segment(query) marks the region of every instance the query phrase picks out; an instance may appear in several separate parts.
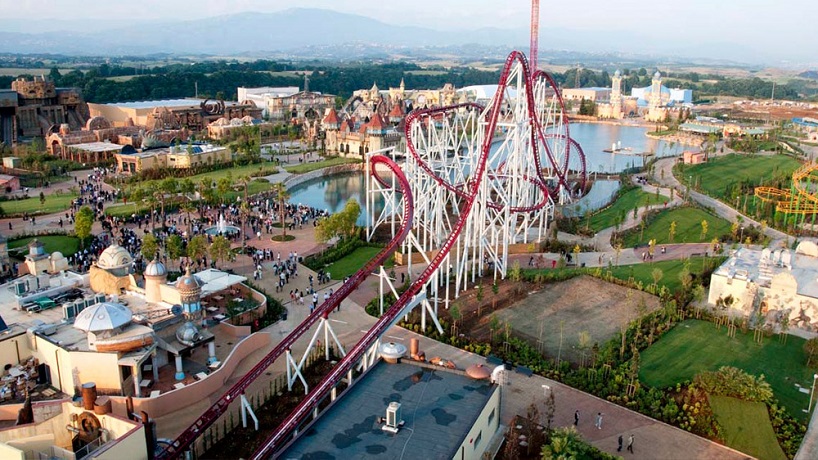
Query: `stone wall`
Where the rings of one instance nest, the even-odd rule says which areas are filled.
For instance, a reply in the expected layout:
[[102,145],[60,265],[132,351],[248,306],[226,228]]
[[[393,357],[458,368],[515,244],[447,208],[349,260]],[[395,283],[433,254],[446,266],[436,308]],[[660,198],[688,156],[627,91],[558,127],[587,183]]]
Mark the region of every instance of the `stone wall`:
[[358,164],[347,164],[332,166],[309,172],[309,173],[293,175],[289,176],[282,181],[288,190],[308,181],[321,177],[328,176],[350,173],[354,172],[363,171],[364,167],[363,162]]

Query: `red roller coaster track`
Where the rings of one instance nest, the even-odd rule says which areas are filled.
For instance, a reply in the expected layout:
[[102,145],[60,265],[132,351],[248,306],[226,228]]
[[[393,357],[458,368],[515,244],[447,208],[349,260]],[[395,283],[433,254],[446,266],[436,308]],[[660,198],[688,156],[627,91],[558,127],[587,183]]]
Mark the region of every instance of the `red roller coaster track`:
[[355,274],[290,333],[260,361],[192,424],[186,429],[164,450],[157,455],[157,459],[169,459],[178,458],[209,427],[223,414],[231,402],[236,401],[250,385],[257,378],[300,338],[322,317],[326,318],[341,302],[396,250],[408,234],[411,227],[413,209],[411,195],[407,193],[409,189],[409,183],[402,171],[393,161],[383,156],[374,156],[370,159],[373,165],[372,174],[376,174],[376,165],[383,164],[393,172],[404,194],[404,219],[396,237],[363,268]]
[[[309,393],[285,420],[263,443],[252,457],[256,459],[270,457],[285,444],[286,438],[341,379],[388,328],[421,290],[449,253],[464,227],[475,200],[479,185],[486,169],[494,131],[501,111],[502,97],[496,97],[488,114],[488,126],[474,173],[467,192],[437,177],[415,151],[411,136],[411,126],[425,117],[440,115],[466,106],[479,107],[469,104],[430,109],[413,112],[407,119],[406,128],[407,142],[410,151],[424,170],[439,183],[463,199],[460,216],[448,238],[427,267],[409,288],[331,371]],[[236,400],[247,388],[256,379],[317,322],[321,317],[325,318],[345,298],[402,243],[411,228],[414,210],[408,180],[396,164],[384,156],[371,157],[373,165],[382,164],[393,172],[404,196],[404,213],[401,227],[397,235],[382,251],[300,324],[189,427],[156,457],[162,459],[178,458],[209,427],[225,412],[230,403]],[[550,151],[539,120],[533,115],[531,121],[536,129],[532,130],[531,140],[538,176],[534,179],[546,194],[551,193],[545,186],[537,150],[539,140],[545,148],[549,161],[554,167],[561,185],[567,187],[567,158],[564,170],[557,163]],[[526,90],[528,113],[534,114],[533,81],[525,56],[516,50],[507,57],[498,86],[498,95],[505,92],[510,71],[515,61],[519,62],[527,79]],[[533,206],[511,210],[515,212],[526,212],[543,207],[548,203],[545,197],[543,201]],[[386,185],[372,167],[372,173],[376,180]]]
[[[467,221],[481,182],[480,178],[486,173],[487,163],[492,141],[491,135],[496,127],[503,98],[496,97],[492,108],[487,130],[489,135],[485,136],[473,176],[475,180],[470,181],[468,192],[455,191],[459,194],[465,194],[458,220],[451,233],[438,252],[421,274],[373,326],[319,384],[315,386],[312,390],[276,430],[272,433],[252,456],[253,459],[267,458],[274,455],[284,444],[289,433],[296,429],[303,419],[310,414],[320,401],[343,377],[398,317],[425,285],[447,256],[457,240]],[[528,76],[526,57],[522,53],[514,51],[507,59],[500,78],[498,91],[504,92],[513,61],[519,61]],[[419,111],[409,117],[406,124],[408,145],[411,145],[411,125],[422,117],[447,112],[459,107],[446,107]],[[534,103],[530,89],[527,94],[529,113],[533,113]],[[454,192],[454,188],[437,177],[438,182]],[[414,150],[413,155],[421,161]],[[537,139],[532,136],[532,142]]]

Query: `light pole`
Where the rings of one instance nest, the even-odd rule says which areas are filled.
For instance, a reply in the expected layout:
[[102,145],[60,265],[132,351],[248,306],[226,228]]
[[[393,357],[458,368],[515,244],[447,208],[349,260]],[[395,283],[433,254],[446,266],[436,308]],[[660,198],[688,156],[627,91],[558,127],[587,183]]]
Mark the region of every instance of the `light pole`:
[[743,231],[744,229],[743,224],[740,228],[740,239],[739,244],[742,244],[743,238]]
[[810,393],[810,398],[808,406],[804,412],[809,413],[812,406],[813,399],[816,385],[816,383],[818,380],[818,374],[814,374],[813,379],[813,381]]
[[[551,388],[549,385],[543,384],[542,387],[544,390],[544,397],[547,398],[548,398]],[[818,374],[816,374],[816,378],[818,378]],[[814,389],[814,385],[813,383],[813,387]]]

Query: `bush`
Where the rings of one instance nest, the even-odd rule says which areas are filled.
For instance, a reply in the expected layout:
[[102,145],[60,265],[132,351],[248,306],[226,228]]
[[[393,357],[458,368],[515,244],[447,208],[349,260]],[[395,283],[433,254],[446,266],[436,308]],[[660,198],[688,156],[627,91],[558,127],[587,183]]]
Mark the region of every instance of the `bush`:
[[319,254],[312,255],[305,258],[303,264],[314,271],[321,269],[330,264],[335,262],[352,253],[357,248],[366,246],[377,247],[382,247],[382,245],[375,244],[367,242],[357,236],[340,240],[333,246]]
[[729,366],[723,366],[718,371],[712,372],[706,372],[699,374],[694,377],[694,382],[709,394],[714,395],[727,396],[754,402],[769,402],[773,396],[773,392],[768,382],[766,382],[763,375],[756,377],[747,373],[740,369]]

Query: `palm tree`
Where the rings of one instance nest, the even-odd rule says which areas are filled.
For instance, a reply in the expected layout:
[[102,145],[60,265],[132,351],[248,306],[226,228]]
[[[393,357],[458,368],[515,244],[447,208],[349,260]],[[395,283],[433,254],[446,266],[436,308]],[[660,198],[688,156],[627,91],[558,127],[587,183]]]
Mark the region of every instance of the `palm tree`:
[[273,185],[273,191],[277,200],[279,208],[280,221],[283,232],[283,236],[286,240],[286,227],[285,223],[286,213],[285,207],[290,197],[285,185],[280,182]]
[[191,201],[184,201],[180,206],[180,210],[186,213],[187,217],[188,225],[188,236],[192,238],[192,226],[191,213],[197,210],[197,206]]

